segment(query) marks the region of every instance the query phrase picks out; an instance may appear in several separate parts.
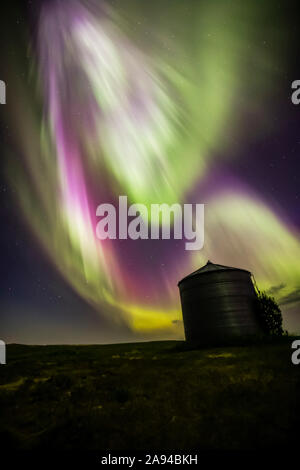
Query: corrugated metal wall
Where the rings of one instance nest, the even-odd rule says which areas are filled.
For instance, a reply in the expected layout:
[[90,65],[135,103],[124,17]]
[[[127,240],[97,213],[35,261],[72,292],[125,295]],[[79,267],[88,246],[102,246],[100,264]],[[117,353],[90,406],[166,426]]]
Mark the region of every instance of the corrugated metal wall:
[[239,337],[261,333],[254,311],[255,292],[251,277],[251,273],[247,271],[231,268],[223,269],[201,273],[184,278],[179,284],[186,340],[191,342],[202,343],[204,344],[234,337]]

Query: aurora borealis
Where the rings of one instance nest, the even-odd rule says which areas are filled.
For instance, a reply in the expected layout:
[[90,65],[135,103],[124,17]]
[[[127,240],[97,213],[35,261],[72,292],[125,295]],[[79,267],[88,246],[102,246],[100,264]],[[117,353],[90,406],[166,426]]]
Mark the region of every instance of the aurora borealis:
[[[150,4],[135,0],[116,2],[84,0],[60,1],[40,1],[29,8],[27,24],[21,26],[16,49],[27,57],[26,80],[18,53],[12,57],[6,52],[7,83],[14,92],[7,97],[4,120],[11,127],[9,144],[5,145],[5,184],[13,193],[14,206],[36,244],[35,251],[45,254],[50,266],[97,315],[109,322],[111,329],[123,327],[132,332],[133,337],[182,338],[181,315],[177,281],[210,259],[216,263],[248,269],[253,273],[259,286],[273,294],[281,305],[284,316],[293,313],[293,328],[300,326],[295,320],[300,302],[299,188],[297,167],[290,173],[290,163],[283,160],[299,153],[299,137],[291,129],[296,128],[297,110],[289,101],[290,91],[286,76],[290,66],[288,27],[279,10],[270,15],[271,3],[239,2],[154,1]],[[96,234],[96,207],[102,203],[117,203],[119,195],[126,195],[131,203],[205,204],[205,247],[197,253],[184,250],[184,240],[98,240]],[[294,115],[294,122],[288,130],[289,145],[282,126],[288,116]]]

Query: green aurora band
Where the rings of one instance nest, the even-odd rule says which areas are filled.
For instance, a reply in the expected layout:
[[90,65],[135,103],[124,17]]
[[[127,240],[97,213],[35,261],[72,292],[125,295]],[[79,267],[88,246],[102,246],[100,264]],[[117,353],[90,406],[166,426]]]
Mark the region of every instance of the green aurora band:
[[[177,283],[179,279],[208,259],[251,270],[260,286],[265,289],[285,283],[278,299],[285,298],[299,286],[300,270],[298,260],[300,256],[299,235],[247,188],[240,191],[225,187],[204,200],[198,189],[212,167],[229,154],[234,158],[240,146],[271,130],[263,103],[277,91],[271,85],[283,55],[278,47],[278,56],[271,57],[261,46],[261,38],[266,29],[264,8],[236,1],[193,2],[193,8],[186,9],[185,2],[166,2],[167,14],[159,15],[161,2],[151,2],[151,7],[136,1],[125,1],[116,11],[103,2],[76,1],[45,3],[39,18],[37,47],[31,46],[32,68],[29,83],[15,82],[16,95],[11,111],[20,138],[16,151],[23,156],[21,163],[10,161],[8,167],[11,183],[15,188],[21,210],[35,235],[61,274],[84,299],[116,322],[124,322],[138,332],[164,331],[171,337],[181,336],[182,330]],[[160,248],[154,255],[158,261],[166,252],[173,261],[146,279],[142,278],[146,247],[132,254],[135,266],[128,268],[126,248],[117,241],[98,241],[95,233],[97,204],[116,200],[122,194],[128,195],[129,203],[186,203],[194,193],[193,203],[205,203],[205,247],[198,253],[185,252],[180,246],[170,254],[170,248],[159,240]],[[260,117],[257,126],[247,129],[248,115]]]

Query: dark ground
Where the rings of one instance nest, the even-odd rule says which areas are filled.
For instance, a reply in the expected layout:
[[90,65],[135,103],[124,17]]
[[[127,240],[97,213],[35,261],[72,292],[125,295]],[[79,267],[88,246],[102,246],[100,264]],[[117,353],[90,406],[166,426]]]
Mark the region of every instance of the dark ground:
[[291,364],[291,338],[276,343],[194,350],[186,350],[182,342],[160,342],[99,346],[31,346],[11,345],[7,346],[7,365],[0,366],[0,442],[7,448],[30,449],[152,450],[189,449],[260,449],[292,447],[297,444],[300,420],[300,367]]

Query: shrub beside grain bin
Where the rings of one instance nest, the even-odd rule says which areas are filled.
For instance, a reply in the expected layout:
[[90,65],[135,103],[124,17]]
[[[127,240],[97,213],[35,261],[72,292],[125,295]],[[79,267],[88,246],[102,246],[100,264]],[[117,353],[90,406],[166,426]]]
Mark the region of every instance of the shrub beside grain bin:
[[255,304],[256,294],[250,272],[246,270],[214,264],[208,261],[206,265],[182,279],[178,284],[180,292],[185,334],[187,342],[198,344],[205,344],[220,343],[225,340],[247,337],[262,334],[255,312]]

